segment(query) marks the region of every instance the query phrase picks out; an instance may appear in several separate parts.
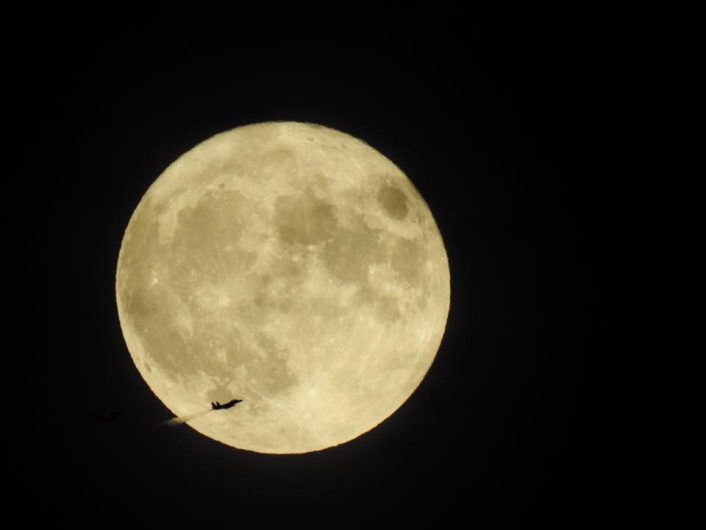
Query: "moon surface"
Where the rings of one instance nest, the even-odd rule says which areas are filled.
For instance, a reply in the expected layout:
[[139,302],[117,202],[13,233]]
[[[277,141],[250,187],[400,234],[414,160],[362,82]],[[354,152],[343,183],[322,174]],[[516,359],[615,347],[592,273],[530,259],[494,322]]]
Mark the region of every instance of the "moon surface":
[[369,431],[396,411],[419,385],[432,364],[444,333],[450,301],[449,265],[442,238],[428,206],[405,174],[378,151],[350,135],[322,126],[295,122],[272,122],[244,126],[213,136],[181,156],[164,171],[143,196],[126,227],[117,265],[116,294],[121,329],[134,363],[149,387],[177,417],[207,409],[212,401],[244,400],[234,408],[205,414],[188,422],[198,432],[233,447],[264,453],[303,453],[336,446]]

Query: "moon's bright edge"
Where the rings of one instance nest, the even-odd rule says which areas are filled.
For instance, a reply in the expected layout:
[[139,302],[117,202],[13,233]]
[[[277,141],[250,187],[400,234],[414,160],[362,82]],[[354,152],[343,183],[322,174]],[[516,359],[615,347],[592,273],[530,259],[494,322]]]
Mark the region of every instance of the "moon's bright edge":
[[130,219],[119,252],[116,282],[118,312],[123,335],[136,366],[151,389],[176,416],[187,415],[206,409],[213,400],[244,399],[232,409],[210,413],[188,422],[198,432],[230,446],[265,453],[300,453],[324,449],[354,439],[390,416],[415,390],[431,366],[443,336],[450,302],[449,266],[441,235],[426,203],[403,172],[374,148],[344,133],[313,124],[276,122],[244,126],[212,137],[181,156],[148,189]]

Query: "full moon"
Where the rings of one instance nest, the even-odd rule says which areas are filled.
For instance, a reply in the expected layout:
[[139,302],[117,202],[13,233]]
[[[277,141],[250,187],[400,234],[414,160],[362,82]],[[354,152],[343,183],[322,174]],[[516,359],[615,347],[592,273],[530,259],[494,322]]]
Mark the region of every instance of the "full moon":
[[394,413],[418,387],[434,360],[445,329],[450,300],[449,266],[442,238],[428,206],[404,172],[369,145],[345,133],[311,123],[273,122],[243,126],[214,136],[182,155],[159,176],[142,197],[125,230],[117,263],[116,296],[121,329],[135,365],[152,391],[178,417],[209,409],[212,401],[244,400],[235,407],[198,416],[188,424],[202,434],[236,448],[264,453],[305,453],[339,445],[366,433]]

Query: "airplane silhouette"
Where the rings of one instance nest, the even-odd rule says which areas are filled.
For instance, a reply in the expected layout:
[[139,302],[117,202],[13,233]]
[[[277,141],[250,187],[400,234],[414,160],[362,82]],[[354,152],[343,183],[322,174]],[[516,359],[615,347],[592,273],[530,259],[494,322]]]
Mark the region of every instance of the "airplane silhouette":
[[217,401],[214,403],[213,401],[211,404],[213,410],[220,410],[232,408],[234,406],[238,403],[242,401],[242,400],[237,399],[233,399],[227,403],[221,404]]

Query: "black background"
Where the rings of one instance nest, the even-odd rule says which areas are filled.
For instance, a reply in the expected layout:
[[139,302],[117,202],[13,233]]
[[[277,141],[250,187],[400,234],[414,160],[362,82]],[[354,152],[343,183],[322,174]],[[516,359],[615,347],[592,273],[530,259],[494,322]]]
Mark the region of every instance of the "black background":
[[[182,10],[172,7],[150,12],[65,12],[13,18],[7,67],[13,71],[8,112],[18,133],[16,177],[9,184],[6,211],[21,260],[17,286],[22,296],[21,326],[9,332],[18,339],[21,368],[7,386],[21,385],[18,439],[10,465],[17,506],[29,512],[99,523],[139,517],[230,524],[313,521],[334,525],[351,520],[441,523],[451,516],[470,523],[486,520],[507,527],[578,527],[593,521],[606,505],[607,480],[600,475],[595,384],[589,375],[591,359],[599,348],[599,243],[606,228],[600,199],[603,182],[592,161],[600,145],[593,116],[600,106],[599,36],[576,14],[557,20],[542,16],[486,19],[459,9],[443,12],[412,3],[383,9],[360,6],[274,17],[271,9]],[[445,240],[452,274],[451,310],[443,343],[427,378],[399,411],[373,431],[343,446],[303,456],[269,456],[234,450],[188,429],[156,429],[170,412],[153,396],[134,368],[121,335],[114,298],[115,267],[123,230],[146,187],[179,155],[216,132],[267,119],[317,122],[363,139],[402,167],[428,202]],[[94,412],[122,409],[114,423],[95,423]]]

